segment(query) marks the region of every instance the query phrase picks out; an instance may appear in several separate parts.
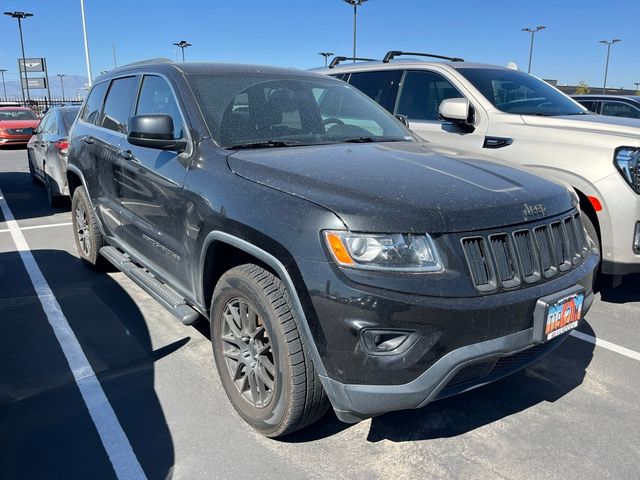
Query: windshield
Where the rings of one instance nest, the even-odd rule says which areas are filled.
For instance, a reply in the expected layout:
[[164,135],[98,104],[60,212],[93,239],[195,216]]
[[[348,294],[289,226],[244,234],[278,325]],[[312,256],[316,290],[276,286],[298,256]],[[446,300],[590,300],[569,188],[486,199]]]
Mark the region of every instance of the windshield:
[[214,140],[224,148],[257,148],[367,141],[394,141],[413,140],[412,136],[399,122],[373,101],[353,87],[333,79],[296,77],[292,76],[244,74],[220,75],[192,75],[189,79]]
[[476,68],[458,68],[457,70],[471,82],[480,93],[498,109],[507,113],[527,115],[555,116],[560,115],[576,115],[587,114],[587,111],[563,94],[542,80],[523,72],[502,69]]
[[19,120],[36,120],[37,118],[36,114],[31,110],[16,109],[14,110],[0,110],[0,121]]

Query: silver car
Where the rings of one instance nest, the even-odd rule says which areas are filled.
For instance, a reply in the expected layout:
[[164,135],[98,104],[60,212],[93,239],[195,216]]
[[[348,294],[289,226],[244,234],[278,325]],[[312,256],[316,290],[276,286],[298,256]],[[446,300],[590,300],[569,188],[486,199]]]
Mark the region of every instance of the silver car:
[[52,206],[56,206],[60,201],[61,197],[68,196],[68,190],[66,177],[68,140],[68,132],[80,109],[80,106],[66,106],[53,108],[48,111],[31,138],[27,145],[27,152],[29,169],[33,181],[43,183],[46,189],[48,201]]

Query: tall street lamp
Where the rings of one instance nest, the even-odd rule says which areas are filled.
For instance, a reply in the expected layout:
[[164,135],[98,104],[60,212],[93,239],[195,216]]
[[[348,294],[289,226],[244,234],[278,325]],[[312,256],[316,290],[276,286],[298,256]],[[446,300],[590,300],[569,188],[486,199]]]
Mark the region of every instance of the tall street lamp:
[[182,49],[182,61],[184,64],[185,60],[185,51],[184,53],[185,48],[192,46],[193,45],[184,40],[179,41],[181,42],[174,43],[172,44]]
[[86,26],[85,13],[84,4],[84,0],[80,0],[81,8],[81,15],[83,31],[84,46],[85,52],[85,56],[89,88],[92,84],[92,72],[90,58],[89,50],[88,37]]
[[324,66],[327,67],[328,58],[334,55],[334,53],[330,52],[319,52],[318,54],[324,57]]
[[[635,86],[636,86],[636,90],[635,95],[640,95],[640,82],[634,82]],[[6,93],[5,91],[5,95],[6,97]]]
[[[19,69],[20,77],[22,84],[22,70],[24,69],[25,86],[22,86],[22,92],[23,102],[29,101],[30,103],[30,95],[27,77],[26,62],[25,57],[23,37],[21,22],[22,20],[32,16],[34,14],[17,11],[13,12],[4,12],[5,15],[9,16],[18,20],[19,31],[20,37],[22,57],[22,65]],[[25,96],[24,89],[26,86],[26,101],[25,101]]]
[[607,45],[607,51],[605,69],[604,82],[602,92],[603,94],[606,93],[606,89],[608,69],[610,55],[611,45],[612,45],[621,41],[620,39],[614,39],[610,40],[603,40],[599,41],[599,43]]
[[529,55],[528,72],[526,73],[531,73],[532,56],[534,43],[534,39],[535,33],[546,28],[546,27],[541,25],[539,26],[534,27],[530,28],[529,27],[525,28],[520,29],[525,32],[531,33],[530,50]]
[[357,8],[369,0],[342,0],[345,2],[353,6],[354,14],[353,38],[353,56],[354,60],[357,57],[356,52],[357,27]]
[[56,75],[60,78],[62,94],[62,100],[64,104],[65,97],[64,88],[63,77],[67,76],[64,74],[58,74]]
[[5,69],[0,69],[0,74],[2,77],[2,81],[4,94],[4,98],[6,101],[7,97],[6,88],[4,74],[7,70]]

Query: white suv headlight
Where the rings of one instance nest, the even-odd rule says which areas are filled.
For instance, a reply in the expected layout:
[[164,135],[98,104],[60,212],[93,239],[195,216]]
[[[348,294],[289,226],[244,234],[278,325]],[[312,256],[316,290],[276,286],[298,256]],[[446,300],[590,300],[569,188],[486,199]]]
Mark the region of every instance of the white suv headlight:
[[636,193],[640,194],[640,169],[639,165],[640,161],[640,148],[630,147],[621,147],[616,150],[614,162],[617,168],[620,172],[625,180],[632,188]]
[[324,235],[327,246],[334,259],[340,266],[359,269],[412,272],[441,272],[444,268],[432,238],[427,234],[372,234],[352,233],[344,231],[325,231]]

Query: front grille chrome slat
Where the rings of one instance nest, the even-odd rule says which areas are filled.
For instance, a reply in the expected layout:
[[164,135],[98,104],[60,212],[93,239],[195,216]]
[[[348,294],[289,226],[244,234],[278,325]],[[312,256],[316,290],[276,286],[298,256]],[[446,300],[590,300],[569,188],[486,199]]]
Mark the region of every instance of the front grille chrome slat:
[[472,282],[478,291],[487,292],[496,290],[500,287],[508,289],[519,286],[523,283],[532,284],[544,279],[549,279],[578,265],[588,254],[587,238],[578,211],[570,216],[548,223],[542,223],[529,228],[522,228],[509,232],[502,232],[462,238],[462,246],[469,268]]

